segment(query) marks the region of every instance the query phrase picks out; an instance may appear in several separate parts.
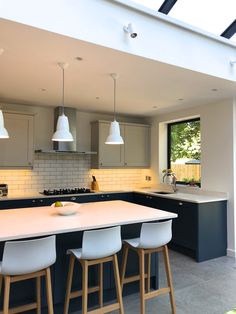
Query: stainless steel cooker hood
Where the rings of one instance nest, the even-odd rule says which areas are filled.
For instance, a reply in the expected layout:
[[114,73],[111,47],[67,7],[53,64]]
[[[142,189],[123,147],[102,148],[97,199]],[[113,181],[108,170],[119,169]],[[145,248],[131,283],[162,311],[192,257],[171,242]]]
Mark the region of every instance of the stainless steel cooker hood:
[[[35,153],[52,154],[69,154],[67,153],[74,154],[97,154],[97,152],[85,151],[79,151],[77,147],[77,141],[76,136],[77,132],[76,127],[76,109],[67,107],[64,107],[64,112],[67,117],[68,117],[69,123],[70,131],[75,141],[71,142],[61,142],[53,141],[53,150],[46,151],[44,150],[36,150]],[[54,130],[56,130],[57,120],[58,120],[58,116],[61,115],[62,109],[62,107],[56,107],[54,111]]]

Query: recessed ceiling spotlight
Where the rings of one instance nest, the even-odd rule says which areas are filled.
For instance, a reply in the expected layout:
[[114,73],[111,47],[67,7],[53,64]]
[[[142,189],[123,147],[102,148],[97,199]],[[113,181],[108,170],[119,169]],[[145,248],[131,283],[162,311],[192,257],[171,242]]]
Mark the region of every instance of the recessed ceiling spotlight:
[[210,90],[215,92],[219,90],[216,88],[213,88]]
[[78,61],[82,61],[84,59],[81,57],[76,57],[74,58]]

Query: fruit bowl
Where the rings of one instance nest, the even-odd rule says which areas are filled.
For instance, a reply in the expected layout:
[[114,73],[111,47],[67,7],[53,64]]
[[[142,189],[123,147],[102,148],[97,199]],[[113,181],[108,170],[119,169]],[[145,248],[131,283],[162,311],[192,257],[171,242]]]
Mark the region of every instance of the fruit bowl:
[[68,215],[72,215],[76,213],[78,208],[80,207],[80,204],[72,202],[56,202],[50,205],[56,209],[58,214],[61,215],[67,216]]

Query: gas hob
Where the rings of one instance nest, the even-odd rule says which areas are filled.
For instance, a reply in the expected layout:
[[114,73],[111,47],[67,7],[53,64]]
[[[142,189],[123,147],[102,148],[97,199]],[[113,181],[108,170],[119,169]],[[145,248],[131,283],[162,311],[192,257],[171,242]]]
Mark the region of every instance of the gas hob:
[[89,188],[65,188],[61,189],[53,189],[45,190],[42,192],[40,192],[41,194],[49,196],[52,195],[63,195],[76,194],[93,193]]

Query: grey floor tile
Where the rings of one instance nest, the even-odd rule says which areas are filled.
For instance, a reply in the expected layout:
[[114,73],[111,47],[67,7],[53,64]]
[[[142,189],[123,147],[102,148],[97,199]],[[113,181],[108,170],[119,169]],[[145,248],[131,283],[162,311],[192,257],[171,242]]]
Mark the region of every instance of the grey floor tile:
[[[223,314],[227,311],[236,307],[236,260],[227,256],[200,263],[195,262],[193,259],[179,253],[170,250],[170,259],[173,277],[175,295],[177,310],[177,314]],[[171,314],[171,309],[168,295],[165,295],[146,301],[146,314]],[[124,308],[126,314],[139,314],[139,293],[124,297]],[[163,260],[160,256],[160,282],[161,286],[165,286],[166,280],[164,270]],[[118,311],[111,313],[113,314],[118,313]],[[78,314],[81,312],[77,312],[73,314]]]

